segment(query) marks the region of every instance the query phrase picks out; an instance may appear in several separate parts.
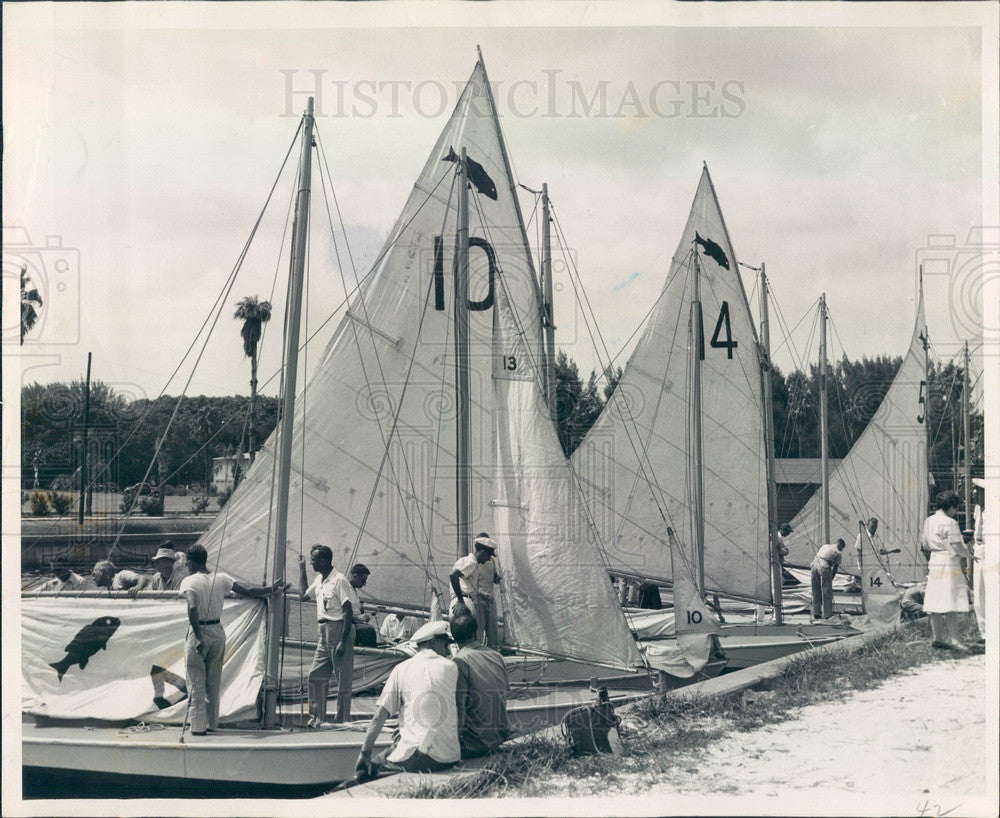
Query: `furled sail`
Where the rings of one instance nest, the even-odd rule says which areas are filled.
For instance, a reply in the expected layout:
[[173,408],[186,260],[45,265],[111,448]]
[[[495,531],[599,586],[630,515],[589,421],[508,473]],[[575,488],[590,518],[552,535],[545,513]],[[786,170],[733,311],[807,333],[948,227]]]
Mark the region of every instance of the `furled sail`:
[[[842,563],[843,570],[858,573],[857,559],[851,544],[855,540],[859,521],[875,517],[880,521],[875,543],[884,566],[897,582],[916,581],[926,574],[926,562],[919,549],[922,522],[927,513],[928,497],[928,474],[926,464],[926,416],[924,400],[926,394],[923,336],[926,330],[922,295],[918,301],[915,327],[907,353],[893,381],[869,424],[848,453],[830,474],[830,535],[832,542],[842,537],[848,544]],[[821,497],[818,491],[790,522],[794,532],[785,540],[790,550],[788,561],[808,564],[822,543]],[[873,557],[866,551],[864,561],[871,564]]]
[[519,648],[617,667],[638,667],[644,665],[634,637],[627,624],[598,545],[591,540],[577,541],[570,515],[581,506],[571,501],[579,489],[562,451],[540,387],[536,346],[525,331],[526,316],[519,314],[508,297],[505,269],[497,286],[496,344],[493,367],[495,410],[497,478],[493,537],[498,540],[506,640]]
[[670,579],[671,571],[668,526],[689,554],[694,540],[691,528],[690,352],[688,343],[695,257],[700,266],[705,345],[702,379],[705,539],[705,589],[742,598],[769,600],[767,495],[761,385],[757,341],[737,263],[707,168],[703,172],[684,232],[671,262],[669,275],[643,333],[606,408],[572,458],[614,569],[646,577]]
[[[297,557],[318,542],[332,547],[337,570],[362,561],[372,570],[365,593],[376,600],[428,607],[432,589],[443,595],[455,553],[455,366],[452,351],[453,272],[458,191],[454,184],[456,163],[464,147],[470,159],[470,316],[472,523],[476,530],[489,528],[493,490],[491,350],[497,269],[503,269],[506,285],[529,334],[538,332],[537,287],[495,110],[483,66],[479,62],[426,163],[372,273],[365,280],[296,403],[286,576],[295,579]],[[265,560],[272,531],[272,475],[277,439],[272,434],[239,487],[202,539],[211,561],[241,579],[256,582],[271,572]]]

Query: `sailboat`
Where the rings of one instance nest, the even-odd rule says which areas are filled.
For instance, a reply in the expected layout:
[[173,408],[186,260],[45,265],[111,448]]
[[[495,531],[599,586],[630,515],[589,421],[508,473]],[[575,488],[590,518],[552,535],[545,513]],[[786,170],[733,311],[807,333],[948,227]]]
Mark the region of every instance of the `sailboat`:
[[[697,566],[698,591],[733,600],[772,605],[780,611],[780,582],[776,583],[772,547],[773,521],[769,521],[769,467],[760,345],[725,221],[706,165],[703,170],[685,228],[671,262],[667,280],[605,409],[573,455],[615,574],[668,586],[673,578],[672,562],[680,553]],[[732,668],[744,666],[843,637],[846,633],[826,626],[724,624],[717,635]],[[700,409],[695,408],[692,359],[686,339],[696,304],[705,324],[696,331],[700,377]]]
[[[363,560],[371,570],[371,601],[429,608],[456,554],[466,552],[474,529],[487,528],[498,541],[507,642],[522,652],[547,659],[635,673],[649,667],[613,591],[605,559],[596,542],[576,543],[565,515],[579,484],[560,449],[540,385],[538,350],[538,293],[509,163],[481,57],[375,265],[360,286],[301,395],[297,394],[298,311],[307,241],[313,126],[311,102],[303,118],[286,329],[283,411],[279,425],[204,538],[210,563],[247,583],[284,579],[314,541],[331,545],[339,569]],[[244,721],[262,707],[260,724],[193,738],[184,728],[186,701],[183,664],[186,621],[173,595],[142,592],[138,598],[86,592],[78,596],[25,598],[23,605],[25,711],[36,718],[24,724],[22,748],[24,767],[214,782],[304,785],[343,780],[351,775],[365,725],[310,732],[292,729],[277,703],[282,676],[284,605],[228,600],[223,616],[231,649],[223,672],[222,723]],[[511,723],[524,731],[550,723],[591,695],[581,688],[525,690],[510,706]],[[131,727],[85,730],[64,720],[84,718],[131,723]]]
[[[787,540],[790,562],[808,565],[819,546],[842,537],[848,544],[841,564],[844,572],[861,576],[862,591],[867,595],[884,596],[893,583],[903,584],[918,581],[926,575],[926,561],[919,550],[922,524],[928,510],[927,423],[927,371],[928,339],[922,285],[917,300],[914,330],[900,368],[867,427],[822,486],[790,522],[794,532]],[[875,516],[880,522],[874,538],[858,524]],[[860,532],[862,540],[861,564],[853,545]],[[808,582],[806,571],[800,575]]]

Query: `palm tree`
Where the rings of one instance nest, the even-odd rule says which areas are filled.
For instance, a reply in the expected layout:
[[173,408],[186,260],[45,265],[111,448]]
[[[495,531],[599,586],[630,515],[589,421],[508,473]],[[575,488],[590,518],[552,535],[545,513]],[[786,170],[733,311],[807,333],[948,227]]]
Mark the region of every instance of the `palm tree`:
[[23,345],[25,335],[36,325],[39,316],[35,306],[41,308],[43,304],[42,298],[36,288],[28,289],[30,278],[27,274],[27,265],[22,265],[20,272],[20,298],[21,308],[20,343]]
[[[257,387],[258,344],[262,333],[262,325],[271,318],[271,305],[269,301],[259,301],[257,296],[245,296],[237,303],[234,319],[243,321],[241,332],[244,354],[251,359],[251,389],[248,428],[248,447],[252,463],[255,455],[253,420]],[[239,453],[236,461],[239,463]]]

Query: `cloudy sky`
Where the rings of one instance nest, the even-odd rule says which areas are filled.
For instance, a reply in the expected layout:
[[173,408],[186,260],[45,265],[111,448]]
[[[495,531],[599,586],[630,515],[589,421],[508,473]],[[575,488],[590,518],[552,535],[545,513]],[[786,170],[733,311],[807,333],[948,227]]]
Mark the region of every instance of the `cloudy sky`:
[[[19,258],[27,259],[46,300],[42,323],[22,349],[25,383],[82,377],[88,351],[94,352],[94,375],[129,395],[158,395],[199,330],[244,245],[293,135],[306,92],[319,88],[317,122],[357,267],[365,271],[398,214],[482,47],[518,181],[535,188],[547,181],[562,228],[609,347],[619,352],[660,290],[705,161],[709,166],[738,257],[751,265],[765,260],[776,299],[790,326],[804,320],[776,357],[787,370],[805,353],[813,305],[825,289],[836,332],[834,354],[902,354],[912,330],[917,257],[929,241],[947,247],[924,255],[955,261],[960,274],[928,276],[928,319],[943,358],[980,323],[976,257],[962,255],[971,227],[983,224],[983,75],[983,34],[971,15],[887,17],[879,25],[853,5],[824,26],[796,12],[774,28],[741,10],[742,28],[708,10],[676,5],[657,12],[596,12],[571,4],[550,5],[519,27],[501,27],[497,7],[467,6],[438,28],[423,5],[384,8],[364,18],[357,6],[175,6],[87,5],[85,18],[71,8],[16,4],[4,7],[4,278],[15,280]],[[249,372],[229,305],[187,392],[194,395],[246,392]],[[287,173],[230,297],[271,294],[281,237],[290,191]],[[587,369],[598,362],[564,273],[557,273],[557,342]],[[344,296],[328,241],[313,251],[308,324],[317,328]],[[263,379],[278,366],[278,320],[262,364]],[[166,388],[177,394],[186,371]]]

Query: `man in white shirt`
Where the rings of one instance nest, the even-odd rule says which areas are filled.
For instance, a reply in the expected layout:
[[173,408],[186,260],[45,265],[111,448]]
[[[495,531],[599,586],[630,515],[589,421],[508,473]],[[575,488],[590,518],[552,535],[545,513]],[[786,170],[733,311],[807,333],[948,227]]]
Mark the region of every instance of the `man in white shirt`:
[[476,619],[480,638],[485,640],[485,645],[497,650],[500,646],[497,624],[497,615],[494,588],[501,581],[493,559],[497,546],[487,533],[482,532],[474,539],[474,552],[457,560],[449,577],[454,596],[452,614],[462,607],[469,607]]
[[828,619],[832,616],[833,608],[833,579],[836,574],[842,559],[842,553],[846,547],[846,543],[842,538],[837,540],[836,544],[825,544],[818,551],[811,565],[812,613],[814,619]]
[[[413,772],[433,772],[448,768],[460,759],[456,694],[459,667],[448,657],[448,645],[451,641],[446,621],[433,621],[424,625],[412,636],[417,650],[415,655],[393,668],[377,703],[375,713],[363,743],[356,765],[359,780],[367,780],[380,768]],[[371,752],[387,718],[398,715],[398,731],[393,744],[373,760]]]
[[[944,491],[935,498],[936,512],[924,520],[921,546],[930,552],[927,585],[924,602],[924,610],[929,615],[932,633],[932,648],[949,649],[965,652],[967,648],[960,639],[961,627],[959,614],[969,612],[968,586],[961,565],[961,559],[973,559],[966,547],[959,526],[955,519],[960,507],[960,500],[954,492]],[[945,639],[945,626],[950,638]]]
[[181,582],[179,594],[187,603],[190,629],[186,644],[187,687],[190,699],[190,720],[193,735],[200,736],[217,729],[222,670],[226,644],[226,634],[220,622],[225,596],[230,590],[242,596],[258,598],[272,595],[286,586],[276,582],[269,586],[253,587],[244,586],[222,571],[210,572],[207,566],[207,553],[204,547],[197,545],[188,550],[188,562],[192,573]]
[[97,589],[97,587],[91,579],[82,577],[74,572],[68,567],[66,556],[58,556],[51,560],[50,568],[55,577],[45,582],[35,590],[39,591],[56,592]]
[[316,575],[308,588],[304,557],[299,556],[299,595],[302,600],[314,598],[317,603],[318,641],[309,675],[310,728],[328,726],[326,709],[331,677],[336,674],[338,689],[336,723],[349,721],[352,691],[355,623],[359,621],[361,604],[356,590],[365,584],[370,571],[360,562],[352,568],[349,577],[333,570],[331,548],[318,544],[311,547],[310,563]]

